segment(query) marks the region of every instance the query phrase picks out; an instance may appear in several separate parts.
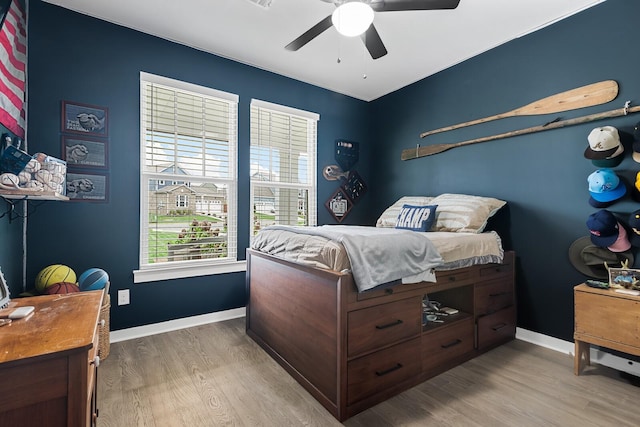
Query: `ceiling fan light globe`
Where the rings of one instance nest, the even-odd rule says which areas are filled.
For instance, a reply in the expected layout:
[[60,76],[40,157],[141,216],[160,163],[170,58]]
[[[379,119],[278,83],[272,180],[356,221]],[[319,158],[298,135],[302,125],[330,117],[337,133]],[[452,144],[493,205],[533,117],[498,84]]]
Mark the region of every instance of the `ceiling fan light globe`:
[[336,8],[332,15],[332,23],[339,33],[345,36],[350,37],[358,36],[365,32],[373,22],[374,16],[374,11],[369,5],[358,1],[354,1],[345,3]]

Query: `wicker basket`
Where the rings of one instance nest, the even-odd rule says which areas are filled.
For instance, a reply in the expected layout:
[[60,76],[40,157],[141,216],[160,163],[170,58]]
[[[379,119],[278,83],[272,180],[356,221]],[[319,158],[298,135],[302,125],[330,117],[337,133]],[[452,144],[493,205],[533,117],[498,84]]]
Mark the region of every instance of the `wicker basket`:
[[99,320],[101,324],[99,327],[99,333],[98,354],[101,360],[107,359],[110,349],[110,297],[109,293],[105,293],[102,306],[100,311],[100,315]]

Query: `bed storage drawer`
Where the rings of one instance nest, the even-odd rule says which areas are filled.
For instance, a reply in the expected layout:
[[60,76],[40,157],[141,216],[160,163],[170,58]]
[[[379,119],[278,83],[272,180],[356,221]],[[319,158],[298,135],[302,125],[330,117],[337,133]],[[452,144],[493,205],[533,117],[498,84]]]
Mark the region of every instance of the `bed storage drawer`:
[[347,401],[349,405],[387,389],[409,379],[419,375],[421,371],[420,350],[420,337],[354,360],[348,363],[348,382]]
[[475,310],[478,315],[490,314],[513,304],[514,299],[513,286],[513,282],[508,277],[506,278],[497,280],[476,285],[475,290]]
[[477,339],[478,341],[477,346],[479,350],[490,346],[494,344],[505,342],[515,337],[516,321],[515,310],[515,306],[512,306],[489,315],[479,317],[477,321],[477,328],[478,332]]
[[358,292],[356,296],[356,301],[364,301],[369,300],[375,298],[388,297],[391,295],[396,295],[411,291],[415,291],[417,290],[426,288],[426,285],[423,283],[415,283],[403,284],[399,282],[395,285],[378,289],[373,289],[362,292]]
[[387,346],[400,341],[419,336],[421,329],[421,298],[414,297],[350,312],[348,316],[348,357],[352,357]]
[[473,278],[472,271],[469,269],[454,269],[456,270],[436,271],[436,285],[460,285],[464,284],[468,282],[470,283]]
[[512,253],[506,252],[502,264],[491,264],[479,267],[479,275],[483,280],[488,279],[492,279],[504,276],[508,278],[513,276],[513,258]]
[[459,322],[448,326],[438,328],[428,333],[423,334],[422,341],[422,353],[423,371],[427,371],[438,367],[447,361],[471,352],[474,350],[474,322],[471,316]]

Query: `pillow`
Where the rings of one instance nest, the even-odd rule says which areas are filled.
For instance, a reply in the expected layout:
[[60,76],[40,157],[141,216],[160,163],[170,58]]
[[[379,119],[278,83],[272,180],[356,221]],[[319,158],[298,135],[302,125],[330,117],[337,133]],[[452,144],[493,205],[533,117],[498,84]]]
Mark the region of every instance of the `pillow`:
[[430,230],[435,221],[436,215],[435,216],[437,205],[415,206],[404,204],[399,213],[395,227],[398,229],[406,229],[414,231],[420,231],[425,232]]
[[403,196],[392,205],[385,210],[378,219],[376,223],[376,227],[395,227],[398,216],[404,204],[410,204],[416,206],[424,206],[429,205],[433,197],[419,196]]
[[454,194],[444,193],[432,199],[431,204],[438,206],[434,231],[464,232],[481,233],[485,228],[490,217],[494,215],[507,202],[493,198],[460,194]]

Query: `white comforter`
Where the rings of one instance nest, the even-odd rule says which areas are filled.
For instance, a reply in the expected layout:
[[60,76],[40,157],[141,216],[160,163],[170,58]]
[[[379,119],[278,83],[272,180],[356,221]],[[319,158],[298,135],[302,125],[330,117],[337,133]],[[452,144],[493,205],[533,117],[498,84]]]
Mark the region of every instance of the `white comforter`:
[[435,281],[435,275],[434,268],[442,264],[444,260],[434,245],[424,234],[406,230],[361,226],[326,225],[317,227],[302,227],[274,225],[264,230],[285,230],[290,232],[320,236],[340,243],[344,246],[350,261],[351,269],[356,285],[361,292],[382,284],[401,279],[406,283],[411,283],[421,281]]

